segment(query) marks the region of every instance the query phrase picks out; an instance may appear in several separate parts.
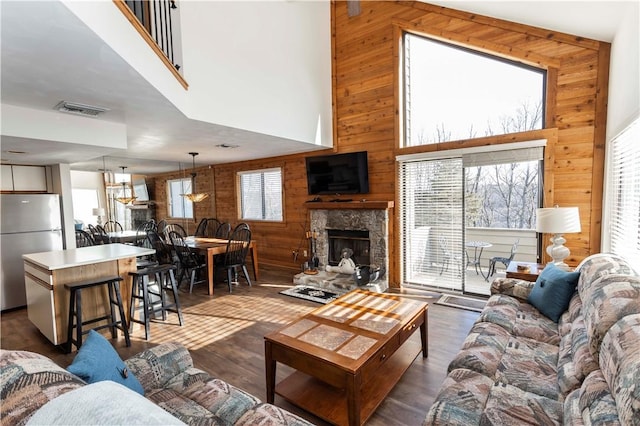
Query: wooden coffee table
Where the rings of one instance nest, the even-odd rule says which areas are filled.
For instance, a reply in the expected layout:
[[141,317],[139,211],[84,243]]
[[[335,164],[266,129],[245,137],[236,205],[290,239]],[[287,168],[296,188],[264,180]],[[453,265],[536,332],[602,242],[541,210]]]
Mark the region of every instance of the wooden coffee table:
[[[421,351],[424,358],[428,356],[427,332],[428,326],[427,303],[402,298],[393,295],[376,293],[357,289],[265,336],[265,350],[267,402],[274,403],[275,394],[331,423],[338,425],[360,425],[368,419]],[[298,370],[276,385],[276,368],[277,361]],[[406,341],[419,327],[422,342]]]

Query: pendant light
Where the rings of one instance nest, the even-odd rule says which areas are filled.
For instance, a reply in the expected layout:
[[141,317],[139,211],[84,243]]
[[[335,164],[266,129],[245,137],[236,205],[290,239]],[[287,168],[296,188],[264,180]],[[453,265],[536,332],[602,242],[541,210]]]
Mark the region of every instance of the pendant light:
[[[131,195],[127,197],[127,187],[126,182],[123,175],[122,188],[122,195],[119,197],[115,198],[115,200],[121,203],[126,205],[130,203],[136,199],[136,198],[138,198],[133,195],[133,191],[131,188]],[[122,169],[122,173],[124,176],[126,167],[124,166],[119,166]]]
[[209,193],[194,193],[196,187],[195,158],[199,153],[196,152],[192,152],[188,153],[192,156],[192,166],[191,181],[192,193],[186,194],[180,194],[193,203],[197,203],[202,201],[209,197]]

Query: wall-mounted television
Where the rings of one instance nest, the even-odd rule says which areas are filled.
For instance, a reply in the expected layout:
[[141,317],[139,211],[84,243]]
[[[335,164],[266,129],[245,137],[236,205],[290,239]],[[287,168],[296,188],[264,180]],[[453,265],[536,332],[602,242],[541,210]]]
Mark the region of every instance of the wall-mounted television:
[[306,157],[306,163],[308,194],[312,195],[327,194],[337,195],[340,194],[366,194],[369,192],[368,169],[368,160],[366,151],[346,153],[318,156]]

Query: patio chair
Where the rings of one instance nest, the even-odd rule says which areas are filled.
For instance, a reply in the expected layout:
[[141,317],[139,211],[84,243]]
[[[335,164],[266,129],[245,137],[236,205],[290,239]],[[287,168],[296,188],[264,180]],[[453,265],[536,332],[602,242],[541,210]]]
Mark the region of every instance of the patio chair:
[[509,264],[514,258],[515,254],[516,254],[519,243],[519,237],[512,246],[509,257],[504,257],[496,256],[491,258],[489,263],[489,267],[486,279],[484,280],[488,281],[490,277],[494,275],[496,271],[496,263],[500,262],[507,268]]
[[440,275],[446,270],[448,270],[449,264],[452,260],[458,265],[460,274],[461,273],[462,255],[457,255],[451,252],[447,239],[442,235],[439,240],[439,244],[442,255],[442,265]]

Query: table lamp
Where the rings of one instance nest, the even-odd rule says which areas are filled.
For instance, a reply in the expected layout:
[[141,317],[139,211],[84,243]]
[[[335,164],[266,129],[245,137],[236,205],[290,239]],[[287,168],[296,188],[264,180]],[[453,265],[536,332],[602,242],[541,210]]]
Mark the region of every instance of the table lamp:
[[581,231],[581,228],[578,207],[569,207],[561,208],[556,206],[552,208],[538,208],[536,214],[536,231],[540,233],[554,234],[550,239],[551,243],[546,249],[546,253],[553,259],[552,261],[556,266],[566,270],[570,269],[564,261],[569,255],[571,251],[563,244],[567,241],[561,234],[568,233],[576,233]]
[[92,214],[95,216],[97,216],[97,223],[98,225],[102,225],[102,222],[101,217],[103,217],[107,214],[106,213],[104,208],[93,208],[92,210]]

